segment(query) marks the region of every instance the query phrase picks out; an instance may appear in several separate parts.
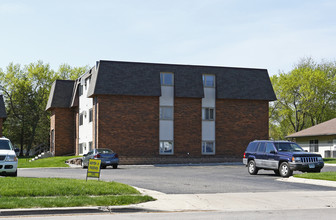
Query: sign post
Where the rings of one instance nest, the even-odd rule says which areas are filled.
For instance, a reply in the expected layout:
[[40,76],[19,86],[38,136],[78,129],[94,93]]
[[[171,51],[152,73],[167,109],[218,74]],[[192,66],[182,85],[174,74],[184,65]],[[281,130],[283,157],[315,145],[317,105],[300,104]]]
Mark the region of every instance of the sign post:
[[98,178],[99,181],[100,175],[100,170],[101,160],[91,159],[90,158],[88,165],[86,181],[87,181],[88,176],[89,177],[94,178]]

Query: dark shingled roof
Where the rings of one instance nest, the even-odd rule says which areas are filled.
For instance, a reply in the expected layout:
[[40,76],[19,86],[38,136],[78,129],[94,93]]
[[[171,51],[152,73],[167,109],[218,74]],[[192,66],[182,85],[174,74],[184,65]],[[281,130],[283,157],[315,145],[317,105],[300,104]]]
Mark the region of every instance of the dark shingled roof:
[[330,120],[316,125],[311,127],[292,134],[288,136],[285,137],[287,138],[308,137],[317,136],[321,136],[336,135],[336,118]]
[[65,80],[57,80],[52,86],[46,110],[55,107],[73,107],[78,105],[78,85],[81,79],[91,76],[91,82],[88,89],[88,97],[92,97],[98,95],[119,95],[142,96],[161,96],[160,72],[170,72],[174,74],[174,87],[175,97],[200,98],[204,97],[202,74],[210,74],[215,75],[216,89],[216,98],[221,99],[232,99],[265,100],[270,101],[277,100],[266,69],[237,68],[229,67],[202,66],[192,65],[162,64],[113,61],[107,61],[101,60],[92,68],[81,77],[75,81]]
[[69,108],[72,100],[73,90],[75,82],[76,81],[70,80],[56,80],[53,84],[51,88],[49,97],[48,102],[46,108],[46,110],[50,110],[52,108]]
[[160,77],[160,72],[170,72],[174,73],[174,81],[175,97],[204,98],[203,89],[202,74],[212,74],[216,76],[216,94],[218,99],[240,99],[263,100],[273,101],[277,100],[266,69],[235,68],[229,67],[198,66],[194,65],[159,64],[130,62],[109,61],[100,61],[97,67],[97,73],[92,74],[91,82],[88,94],[89,97],[96,95],[123,95],[146,96],[161,96]]
[[0,118],[6,118],[7,116],[4,102],[3,95],[0,95]]

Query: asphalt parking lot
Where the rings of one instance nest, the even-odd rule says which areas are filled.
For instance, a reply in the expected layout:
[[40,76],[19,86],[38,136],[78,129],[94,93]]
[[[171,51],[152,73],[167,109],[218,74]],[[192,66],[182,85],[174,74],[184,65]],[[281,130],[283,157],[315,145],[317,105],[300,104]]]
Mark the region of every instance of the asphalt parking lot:
[[[191,194],[230,193],[253,192],[267,192],[290,191],[327,191],[335,190],[335,188],[305,184],[277,181],[281,177],[277,176],[271,171],[259,171],[258,175],[254,176],[248,174],[245,166],[241,165],[228,165],[219,164],[215,165],[169,165],[147,166],[134,166],[120,165],[118,169],[112,169],[110,168],[102,170],[101,179],[105,181],[114,181],[123,183],[138,187],[157,191],[169,194]],[[34,168],[30,169],[19,169],[18,177],[52,177],[86,179],[86,170],[79,168]],[[326,167],[321,171],[336,171],[336,167]]]

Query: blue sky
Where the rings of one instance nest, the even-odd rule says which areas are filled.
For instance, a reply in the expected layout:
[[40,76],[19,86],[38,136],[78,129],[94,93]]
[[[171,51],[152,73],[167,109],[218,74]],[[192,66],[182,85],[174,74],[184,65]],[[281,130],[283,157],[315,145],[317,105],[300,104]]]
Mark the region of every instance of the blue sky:
[[307,56],[312,57],[317,61],[324,59],[332,61],[336,61],[336,0],[285,0],[281,1],[273,0],[173,0],[166,1],[154,0],[46,0],[0,0],[0,68],[5,69],[10,62],[18,63],[23,65],[40,60],[50,64],[52,68],[56,70],[60,64],[67,63],[73,66],[93,66],[97,60],[109,60],[206,65],[263,68],[268,69],[270,75],[276,74],[280,71],[288,72],[299,59]]

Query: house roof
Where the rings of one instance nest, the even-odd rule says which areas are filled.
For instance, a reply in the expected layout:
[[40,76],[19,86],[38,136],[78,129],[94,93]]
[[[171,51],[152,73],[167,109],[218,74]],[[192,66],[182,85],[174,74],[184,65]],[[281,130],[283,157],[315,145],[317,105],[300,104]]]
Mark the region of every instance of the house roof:
[[0,118],[6,118],[7,116],[4,102],[3,95],[0,95]]
[[52,108],[69,108],[72,100],[73,90],[75,83],[75,81],[71,80],[56,80],[52,85],[48,101],[46,108],[46,110],[50,110]]
[[336,118],[330,120],[316,125],[306,129],[300,131],[292,134],[286,137],[287,138],[307,137],[312,136],[321,136],[336,135]]
[[216,89],[216,97],[219,99],[236,99],[259,100],[266,100],[270,101],[277,100],[266,69],[237,68],[231,67],[202,66],[194,65],[163,64],[131,62],[112,61],[101,60],[96,62],[96,66],[91,69],[75,81],[65,80],[57,80],[52,86],[46,110],[55,107],[72,107],[78,105],[78,85],[85,78],[91,77],[87,96],[91,97],[99,95],[119,95],[142,96],[161,96],[160,72],[170,72],[174,74],[174,89],[175,97],[198,98],[204,98],[204,93],[202,75],[207,74],[215,75]]
[[89,97],[97,95],[124,95],[147,96],[161,96],[160,76],[160,72],[170,72],[174,73],[174,81],[175,97],[204,98],[203,89],[202,74],[212,74],[216,76],[216,94],[218,99],[241,99],[264,100],[272,101],[277,100],[266,69],[235,68],[231,67],[198,66],[194,65],[159,64],[130,62],[109,61],[100,60],[98,65],[96,74],[92,74],[92,81],[88,93]]

